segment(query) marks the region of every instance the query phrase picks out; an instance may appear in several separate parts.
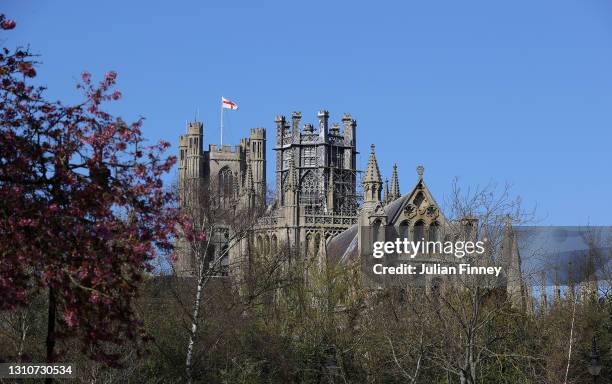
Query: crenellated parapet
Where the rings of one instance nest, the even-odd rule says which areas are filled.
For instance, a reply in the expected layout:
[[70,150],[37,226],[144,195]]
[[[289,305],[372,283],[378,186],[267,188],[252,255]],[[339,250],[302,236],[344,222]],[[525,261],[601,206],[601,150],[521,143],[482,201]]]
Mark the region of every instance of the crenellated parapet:
[[306,123],[301,126],[302,113],[297,111],[291,113],[291,124],[288,124],[285,116],[279,115],[275,118],[276,128],[276,148],[289,145],[323,143],[330,143],[347,147],[355,147],[357,122],[352,118],[350,114],[345,113],[342,118],[342,124],[336,123],[329,124],[329,111],[323,110],[317,113],[318,123],[316,127],[311,123]]

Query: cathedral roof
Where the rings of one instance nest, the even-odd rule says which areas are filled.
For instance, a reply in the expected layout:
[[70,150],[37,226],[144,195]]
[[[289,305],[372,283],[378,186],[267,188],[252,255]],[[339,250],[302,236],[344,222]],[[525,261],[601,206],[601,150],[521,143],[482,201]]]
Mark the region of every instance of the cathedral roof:
[[356,224],[331,239],[327,246],[327,254],[338,261],[344,262],[357,259],[358,255],[358,224]]

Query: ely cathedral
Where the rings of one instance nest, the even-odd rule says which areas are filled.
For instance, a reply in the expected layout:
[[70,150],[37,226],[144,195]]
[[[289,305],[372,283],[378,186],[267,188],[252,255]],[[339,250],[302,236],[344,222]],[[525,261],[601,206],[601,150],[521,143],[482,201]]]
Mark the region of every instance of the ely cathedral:
[[[289,123],[285,116],[277,116],[274,146],[275,154],[275,190],[271,199],[267,199],[266,180],[266,128],[252,128],[248,138],[242,138],[237,146],[208,144],[208,150],[204,149],[204,131],[202,122],[192,122],[187,124],[187,133],[180,137],[179,156],[179,192],[183,206],[197,203],[202,196],[213,196],[221,205],[232,206],[237,210],[250,208],[259,205],[266,205],[266,213],[260,217],[254,229],[255,233],[254,243],[261,249],[270,249],[281,243],[289,243],[300,254],[319,247],[323,241],[341,233],[357,222],[359,205],[357,192],[356,145],[356,121],[348,114],[344,114],[341,125],[337,123],[329,124],[329,112],[319,111],[317,126],[310,123],[301,125],[301,112],[293,112]],[[174,267],[178,274],[189,274],[193,266],[188,254],[183,251]],[[224,265],[231,265],[231,258],[241,251],[238,246],[228,252]]]
[[[360,258],[362,250],[368,249],[372,234],[364,235],[364,228],[375,229],[374,233],[392,233],[399,238],[411,240],[442,241],[453,238],[476,239],[478,222],[468,217],[453,221],[447,220],[424,181],[424,168],[418,165],[416,183],[408,193],[401,195],[397,166],[393,168],[391,182],[384,181],[376,158],[374,145],[370,146],[367,166],[360,181],[362,193],[358,193],[357,146],[357,122],[348,114],[343,115],[340,123],[330,123],[328,111],[319,111],[317,124],[302,123],[302,113],[293,111],[290,122],[283,116],[276,116],[274,141],[275,161],[275,188],[270,197],[267,192],[266,161],[266,128],[251,128],[249,137],[241,139],[236,146],[210,144],[204,149],[204,131],[202,122],[188,122],[187,133],[180,137],[179,158],[179,193],[182,207],[187,208],[207,200],[224,209],[226,223],[220,220],[208,260],[220,260],[219,275],[233,274],[234,265],[245,256],[250,245],[264,256],[282,245],[290,248],[296,257],[332,258],[344,262],[354,262]],[[509,224],[506,229],[498,260],[504,267],[508,292],[518,300],[523,296],[522,290],[520,258],[514,232]],[[250,211],[256,208],[260,211],[245,237],[234,238],[229,221],[241,211]],[[195,267],[192,252],[182,251],[173,266],[177,275],[192,275]],[[427,263],[453,264],[458,260],[442,255],[427,254],[422,260]]]

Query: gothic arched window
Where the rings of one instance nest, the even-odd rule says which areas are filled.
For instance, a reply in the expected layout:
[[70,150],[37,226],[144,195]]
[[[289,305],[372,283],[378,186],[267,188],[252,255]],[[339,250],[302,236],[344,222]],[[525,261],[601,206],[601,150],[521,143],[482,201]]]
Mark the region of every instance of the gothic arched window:
[[278,249],[278,240],[276,235],[272,235],[271,240],[271,250],[272,254],[276,254],[276,253]]
[[439,225],[436,221],[429,226],[428,240],[431,241],[438,241],[439,233]]
[[319,188],[318,181],[313,172],[309,171],[303,176],[300,187],[300,203],[307,204],[314,204],[318,202],[319,193],[318,192]]
[[376,219],[372,225],[372,239],[374,242],[379,241],[384,241],[385,239],[384,232],[384,228],[382,227],[382,223],[380,219]]
[[228,166],[222,168],[219,172],[219,195],[220,201],[224,202],[232,198],[233,192],[233,185],[234,181],[233,179],[233,175]]
[[409,224],[408,220],[405,220],[401,222],[399,226],[399,232],[398,234],[400,239],[405,239],[410,240],[409,231]]
[[419,207],[423,201],[424,200],[424,196],[422,192],[419,192],[415,198],[414,199],[413,203],[418,209]]
[[420,220],[415,223],[414,228],[414,241],[421,241],[424,237],[425,233],[424,232],[424,222]]
[[265,255],[269,255],[270,254],[271,246],[270,239],[269,235],[266,235],[265,238],[264,253]]

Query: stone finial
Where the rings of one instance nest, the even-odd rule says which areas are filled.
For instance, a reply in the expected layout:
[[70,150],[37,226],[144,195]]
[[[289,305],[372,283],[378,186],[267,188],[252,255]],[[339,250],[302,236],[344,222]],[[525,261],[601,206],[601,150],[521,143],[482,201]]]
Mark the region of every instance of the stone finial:
[[385,178],[384,189],[384,202],[387,203],[391,201],[392,200],[391,197],[389,189],[389,182],[388,178]]
[[306,123],[304,126],[304,133],[308,134],[312,134],[314,131],[313,124],[309,123]]
[[420,165],[418,165],[416,169],[419,179],[423,179],[423,175],[425,170],[424,166]]
[[330,132],[333,135],[338,135],[340,131],[340,127],[339,124],[335,123],[333,123],[331,127]]
[[391,179],[390,200],[394,200],[399,198],[401,196],[400,192],[399,183],[398,173],[397,168],[398,170],[397,164],[394,164],[393,169],[392,177]]

